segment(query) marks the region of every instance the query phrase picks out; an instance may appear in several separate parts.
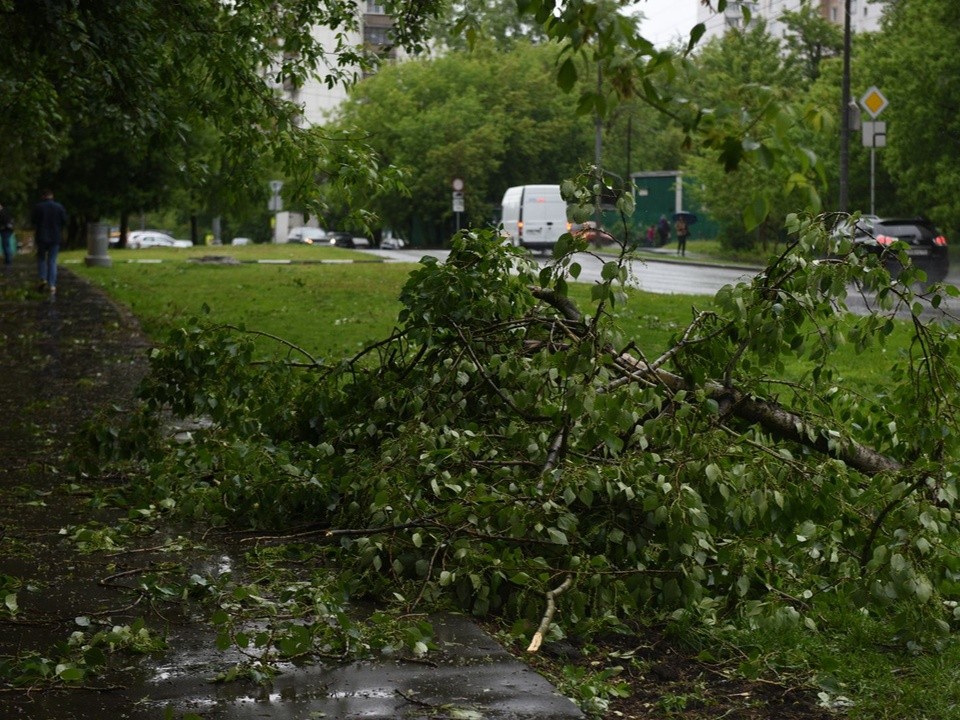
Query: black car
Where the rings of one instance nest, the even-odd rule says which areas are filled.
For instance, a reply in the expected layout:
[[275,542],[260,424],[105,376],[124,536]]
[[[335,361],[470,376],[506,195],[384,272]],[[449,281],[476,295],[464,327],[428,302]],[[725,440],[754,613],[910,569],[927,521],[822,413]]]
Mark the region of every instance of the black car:
[[[946,238],[931,221],[924,218],[883,218],[871,216],[863,216],[856,224],[853,239],[855,243],[868,247],[872,251],[883,253],[896,242],[900,241],[906,244],[906,252],[914,265],[926,272],[928,282],[940,282],[946,277],[949,267],[948,243]],[[891,252],[884,255],[889,270],[896,275],[902,268],[895,254]]]
[[328,240],[331,245],[344,248],[355,248],[355,243],[352,233],[340,231],[328,233]]

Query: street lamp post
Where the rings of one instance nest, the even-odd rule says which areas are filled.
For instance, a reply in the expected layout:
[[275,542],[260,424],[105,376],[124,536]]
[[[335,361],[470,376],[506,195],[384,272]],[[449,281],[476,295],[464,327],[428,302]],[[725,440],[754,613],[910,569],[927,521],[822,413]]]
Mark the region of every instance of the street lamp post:
[[844,9],[843,55],[840,146],[839,171],[839,194],[838,211],[845,214],[848,210],[849,204],[849,181],[850,129],[851,73],[850,66],[851,44],[851,0],[845,0]]

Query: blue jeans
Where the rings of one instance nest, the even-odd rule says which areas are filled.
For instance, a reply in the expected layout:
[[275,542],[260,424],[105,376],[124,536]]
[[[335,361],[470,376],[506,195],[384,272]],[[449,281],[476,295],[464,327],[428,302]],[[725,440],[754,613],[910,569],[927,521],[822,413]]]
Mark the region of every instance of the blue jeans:
[[40,281],[45,283],[50,287],[56,286],[57,274],[57,261],[59,250],[59,244],[53,245],[37,245],[38,272]]
[[5,264],[10,265],[15,254],[14,239],[13,231],[5,230],[0,232],[0,245],[2,245],[2,251]]

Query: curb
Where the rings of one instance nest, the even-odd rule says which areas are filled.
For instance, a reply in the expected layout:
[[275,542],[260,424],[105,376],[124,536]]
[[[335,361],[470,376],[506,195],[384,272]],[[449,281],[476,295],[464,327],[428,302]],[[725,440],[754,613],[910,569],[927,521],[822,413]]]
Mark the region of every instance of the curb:
[[[115,264],[156,264],[186,262],[201,264],[218,264],[227,265],[250,264],[272,265],[317,264],[339,265],[348,264],[381,264],[389,261],[385,258],[369,259],[328,259],[306,260],[279,259],[239,260],[232,259],[225,262],[218,262],[220,258],[212,259],[208,256],[177,259],[169,259],[151,258],[118,260],[111,258]],[[84,264],[82,259],[69,259],[60,261],[63,265],[75,265]]]

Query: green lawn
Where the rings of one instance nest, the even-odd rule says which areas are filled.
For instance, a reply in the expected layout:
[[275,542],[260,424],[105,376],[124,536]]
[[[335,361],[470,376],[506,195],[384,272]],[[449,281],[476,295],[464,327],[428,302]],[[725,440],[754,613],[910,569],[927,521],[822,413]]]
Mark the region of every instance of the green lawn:
[[[62,253],[69,268],[106,289],[112,296],[132,309],[150,335],[158,340],[171,325],[208,311],[213,320],[277,335],[319,357],[354,353],[371,340],[380,339],[392,329],[399,309],[398,293],[413,265],[392,265],[376,262],[346,264],[259,264],[221,265],[186,261],[186,256],[211,255],[208,251],[131,251],[113,254],[114,264],[109,268],[84,266],[79,251]],[[268,246],[217,249],[240,259],[344,260],[360,254],[334,248],[320,249],[305,246],[281,247],[271,254]],[[123,262],[135,252],[134,260],[160,259],[161,263]]]
[[[207,312],[211,320],[276,335],[319,358],[332,359],[353,355],[370,342],[383,339],[394,329],[399,308],[398,294],[415,264],[372,262],[369,255],[348,250],[297,245],[258,245],[238,247],[112,251],[112,268],[88,267],[83,263],[84,251],[74,250],[61,253],[62,263],[99,285],[138,315],[147,333],[159,341],[171,326]],[[708,308],[712,300],[704,296],[661,295],[632,290],[626,305],[617,311],[624,338],[634,340],[651,357],[667,348],[671,338],[692,319],[694,308]],[[838,351],[833,359],[851,381],[865,387],[884,381],[893,356],[906,345],[908,329],[905,324],[896,330],[886,351],[876,351],[868,363],[849,346]],[[191,262],[187,259],[217,254],[233,256],[242,263],[231,265]],[[590,309],[589,285],[575,284],[571,293],[582,309]],[[807,368],[798,361],[787,365],[787,375],[796,378]],[[261,264],[253,261],[292,261],[288,264]],[[260,346],[266,351],[276,347],[265,341]]]

